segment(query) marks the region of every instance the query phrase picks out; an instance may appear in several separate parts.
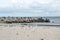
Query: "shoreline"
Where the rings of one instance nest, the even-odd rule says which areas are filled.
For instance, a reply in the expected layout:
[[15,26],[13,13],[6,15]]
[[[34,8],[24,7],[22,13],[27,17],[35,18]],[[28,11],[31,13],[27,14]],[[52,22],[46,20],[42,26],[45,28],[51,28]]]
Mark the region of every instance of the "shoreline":
[[26,25],[26,26],[30,25],[33,26],[31,25],[38,26],[60,26],[60,24],[41,24],[29,23],[13,23],[11,24],[7,23],[9,24],[5,23],[0,23],[0,25]]
[[28,24],[24,23],[23,24],[19,23],[14,23],[12,24],[0,23],[0,26],[9,26],[7,25],[12,26],[38,26],[36,27],[41,26],[45,26],[54,27],[58,26],[56,27],[60,27],[60,24],[54,25],[56,24],[52,25],[54,24],[50,25],[52,24],[30,24],[26,23]]

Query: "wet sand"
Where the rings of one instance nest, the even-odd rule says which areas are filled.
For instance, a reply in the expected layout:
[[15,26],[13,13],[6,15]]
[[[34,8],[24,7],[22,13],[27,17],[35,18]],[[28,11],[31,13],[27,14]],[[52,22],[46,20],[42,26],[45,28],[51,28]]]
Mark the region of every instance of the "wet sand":
[[18,26],[20,25],[15,26],[9,25],[1,26],[0,24],[0,40],[60,40],[60,27],[54,26],[56,27],[48,26],[34,26],[22,25]]

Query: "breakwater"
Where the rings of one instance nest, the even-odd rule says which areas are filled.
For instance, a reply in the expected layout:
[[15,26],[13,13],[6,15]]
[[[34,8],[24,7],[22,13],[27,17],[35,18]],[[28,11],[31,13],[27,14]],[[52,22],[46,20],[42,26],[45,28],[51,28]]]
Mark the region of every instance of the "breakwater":
[[0,17],[0,23],[28,23],[39,22],[50,22],[50,20],[46,18],[44,20],[41,16],[40,18],[34,17]]

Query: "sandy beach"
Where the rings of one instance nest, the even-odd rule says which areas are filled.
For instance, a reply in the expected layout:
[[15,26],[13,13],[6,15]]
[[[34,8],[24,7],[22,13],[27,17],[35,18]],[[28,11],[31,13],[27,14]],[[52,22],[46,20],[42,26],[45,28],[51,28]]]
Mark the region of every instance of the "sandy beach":
[[18,26],[14,25],[16,26],[8,25],[3,25],[5,26],[0,25],[0,40],[60,40],[60,27],[54,26],[56,27],[48,26],[35,26],[23,25],[16,25]]

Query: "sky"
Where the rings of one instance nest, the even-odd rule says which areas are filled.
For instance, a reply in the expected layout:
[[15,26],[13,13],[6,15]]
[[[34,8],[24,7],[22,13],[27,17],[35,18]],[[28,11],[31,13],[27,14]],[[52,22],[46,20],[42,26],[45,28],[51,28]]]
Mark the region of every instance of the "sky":
[[42,17],[47,16],[60,16],[60,0],[0,0],[0,16],[35,16],[33,17],[40,16]]

